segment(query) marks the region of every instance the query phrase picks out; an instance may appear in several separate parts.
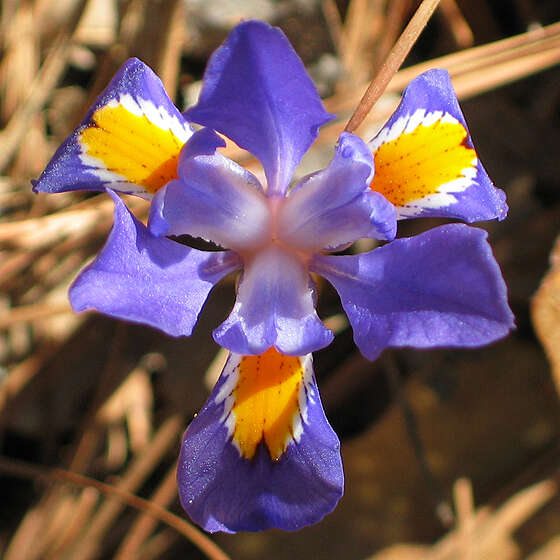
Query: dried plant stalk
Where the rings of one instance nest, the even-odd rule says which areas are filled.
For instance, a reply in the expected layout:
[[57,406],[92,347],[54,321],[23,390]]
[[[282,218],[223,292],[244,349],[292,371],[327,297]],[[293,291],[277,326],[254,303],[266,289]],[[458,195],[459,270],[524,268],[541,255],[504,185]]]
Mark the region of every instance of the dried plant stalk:
[[413,46],[433,13],[441,0],[424,0],[397,41],[378,73],[374,78],[346,126],[344,131],[353,132],[358,128],[376,102],[382,95],[393,76],[398,70]]
[[[119,487],[112,486],[79,474],[61,469],[45,469],[19,461],[0,456],[0,471],[16,476],[49,481],[68,483],[85,488],[94,488],[102,493],[142,511],[148,513],[181,533],[196,546],[211,560],[230,560],[228,556],[214,543],[200,531],[188,522],[152,502],[139,497]],[[84,557],[80,548],[80,559]]]

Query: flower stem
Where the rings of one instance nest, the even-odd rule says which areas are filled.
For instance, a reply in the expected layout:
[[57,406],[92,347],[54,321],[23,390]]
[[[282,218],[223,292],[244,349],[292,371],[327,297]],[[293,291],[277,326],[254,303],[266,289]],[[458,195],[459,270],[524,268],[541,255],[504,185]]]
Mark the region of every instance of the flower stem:
[[352,116],[345,127],[345,131],[352,132],[359,127],[373,106],[381,96],[395,73],[400,67],[441,0],[424,0],[421,4],[398,39],[378,72],[374,77]]

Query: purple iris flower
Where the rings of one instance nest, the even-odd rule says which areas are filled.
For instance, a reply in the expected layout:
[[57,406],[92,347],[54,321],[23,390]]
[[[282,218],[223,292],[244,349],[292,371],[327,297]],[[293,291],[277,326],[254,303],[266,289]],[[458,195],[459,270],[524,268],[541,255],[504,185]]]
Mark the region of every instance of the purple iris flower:
[[[513,326],[504,283],[483,231],[460,223],[437,227],[415,237],[394,240],[398,220],[421,216],[452,218],[468,222],[506,217],[507,209],[503,192],[493,186],[476,154],[447,72],[433,69],[411,82],[396,113],[370,143],[343,132],[330,165],[290,186],[295,169],[315,139],[320,126],[330,119],[300,60],[281,31],[258,21],[240,23],[210,59],[198,104],[181,115],[167,97],[158,78],[138,60],[128,61],[90,110],[84,121],[59,149],[34,187],[36,191],[51,192],[80,189],[107,189],[115,201],[115,226],[97,259],[82,271],[69,292],[74,310],[94,308],[112,316],[153,325],[174,336],[190,335],[209,291],[225,274],[242,269],[236,302],[229,317],[214,332],[215,340],[232,353],[207,403],[188,428],[183,441],[178,471],[180,501],[193,520],[209,531],[254,531],[274,527],[294,530],[316,522],[335,507],[344,487],[338,439],[325,419],[312,369],[310,353],[328,345],[334,337],[317,316],[312,272],[324,276],[338,291],[360,351],[372,361],[387,347],[477,347],[504,337]],[[263,166],[267,185],[218,151],[226,144],[215,132],[223,134],[257,157]],[[148,228],[137,220],[114,191],[136,194],[152,200]],[[188,235],[212,241],[225,250],[205,253],[167,238],[174,235]],[[363,237],[390,242],[372,251],[354,255],[333,255]],[[206,127],[194,133],[188,121]]]

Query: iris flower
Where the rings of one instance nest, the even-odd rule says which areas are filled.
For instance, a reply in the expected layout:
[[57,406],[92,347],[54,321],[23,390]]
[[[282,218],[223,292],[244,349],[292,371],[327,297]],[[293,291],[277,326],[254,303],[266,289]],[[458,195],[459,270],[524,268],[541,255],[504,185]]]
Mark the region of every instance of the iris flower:
[[[469,222],[505,218],[507,208],[503,192],[494,187],[477,156],[447,72],[434,69],[418,77],[405,90],[400,106],[375,138],[368,143],[350,133],[341,134],[331,164],[291,185],[294,171],[317,136],[319,127],[330,119],[302,63],[281,31],[261,22],[251,21],[239,24],[209,60],[199,101],[182,115],[169,100],[159,79],[140,60],[128,60],[93,106],[84,120],[56,153],[35,186],[35,191],[50,192],[83,189],[106,190],[115,200],[115,222],[107,242],[95,261],[85,268],[71,287],[70,300],[75,310],[94,308],[111,316],[152,325],[174,336],[190,335],[209,291],[225,274],[242,270],[232,314],[212,333],[216,342],[232,352],[221,376],[202,411],[192,421],[184,437],[178,468],[178,485],[182,505],[192,519],[208,531],[254,531],[274,527],[292,530],[317,522],[334,508],[343,492],[343,474],[338,439],[325,418],[312,368],[311,353],[328,345],[334,336],[317,317],[312,273],[323,276],[336,288],[362,354],[372,361],[387,347],[477,347],[501,338],[514,326],[507,302],[506,289],[483,230],[457,223],[440,226],[414,237],[395,239],[398,220],[419,217],[444,217]],[[255,176],[219,152],[224,143],[218,132],[259,158],[267,178],[263,186]],[[152,200],[148,227],[135,218],[115,192],[132,193]],[[187,235],[215,242],[223,251],[205,252],[177,243],[170,236]],[[362,254],[338,254],[363,237],[389,243]],[[195,133],[188,122],[204,126]]]

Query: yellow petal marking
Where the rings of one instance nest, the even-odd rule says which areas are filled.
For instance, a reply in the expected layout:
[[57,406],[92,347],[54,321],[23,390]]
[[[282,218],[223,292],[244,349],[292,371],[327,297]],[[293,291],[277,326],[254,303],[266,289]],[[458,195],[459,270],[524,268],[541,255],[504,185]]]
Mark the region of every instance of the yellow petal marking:
[[381,144],[374,153],[375,173],[371,186],[372,190],[379,192],[397,207],[403,207],[411,202],[440,192],[439,187],[454,180],[465,177],[463,171],[476,165],[477,160],[475,150],[465,145],[467,131],[460,122],[444,122],[441,118],[428,126],[421,124],[411,131],[402,133],[394,139]]
[[104,106],[94,113],[92,119],[94,124],[81,132],[80,139],[86,154],[101,161],[108,170],[125,177],[128,182],[144,187],[149,193],[153,193],[173,179],[177,178],[177,166],[179,154],[184,143],[169,130],[163,129],[153,123],[144,115],[136,115],[121,104]]
[[294,421],[299,413],[299,394],[304,375],[301,358],[282,355],[272,347],[263,354],[256,356],[244,356],[239,366],[239,377],[233,393],[234,403],[232,410],[235,420],[233,438],[243,456],[249,460],[253,457],[260,442],[264,440],[272,460],[278,460],[286,449],[294,434]]

